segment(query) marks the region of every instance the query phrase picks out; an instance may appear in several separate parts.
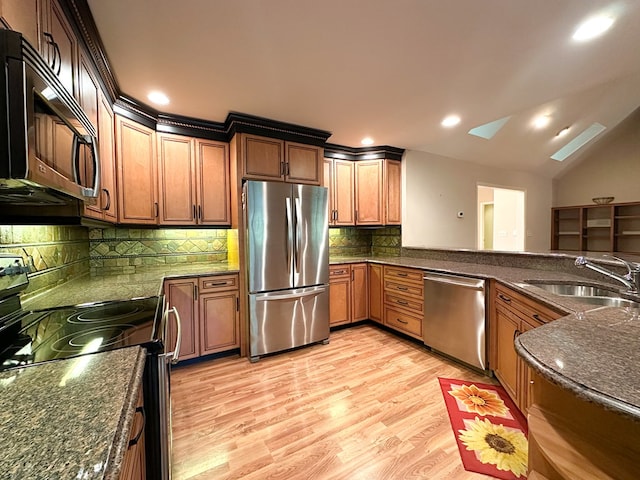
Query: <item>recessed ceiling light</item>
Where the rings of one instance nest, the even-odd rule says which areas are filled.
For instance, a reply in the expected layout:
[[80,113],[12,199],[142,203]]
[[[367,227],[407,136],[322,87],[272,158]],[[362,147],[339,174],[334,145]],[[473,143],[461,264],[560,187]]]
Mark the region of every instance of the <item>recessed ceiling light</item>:
[[445,127],[451,127],[455,126],[460,123],[461,120],[459,116],[455,115],[449,115],[442,120],[441,125]]
[[533,122],[533,126],[537,129],[542,129],[548,126],[551,120],[551,116],[549,115],[540,115],[534,119]]
[[148,94],[148,99],[152,102],[159,105],[166,105],[170,103],[169,99],[166,94],[163,93],[158,91],[153,91]]
[[566,135],[569,131],[570,130],[570,126],[567,126],[565,127],[559,131],[558,132],[556,135],[556,137],[562,137]]
[[601,15],[599,16],[593,17],[580,24],[574,33],[572,38],[577,41],[586,41],[594,38],[600,35],[609,29],[614,24],[614,18],[610,16]]
[[371,137],[366,137],[361,140],[361,144],[366,146],[371,145],[373,145],[374,141]]

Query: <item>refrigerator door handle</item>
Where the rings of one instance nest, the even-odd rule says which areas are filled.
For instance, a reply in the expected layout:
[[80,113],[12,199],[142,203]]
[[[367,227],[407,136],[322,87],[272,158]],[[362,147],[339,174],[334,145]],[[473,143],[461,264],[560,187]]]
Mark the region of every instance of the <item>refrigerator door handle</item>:
[[292,266],[293,246],[294,238],[293,240],[294,232],[293,217],[291,197],[286,197],[286,219],[287,241],[287,270],[289,273],[291,281],[293,281],[292,272]]
[[296,197],[295,200],[295,249],[294,253],[295,259],[295,270],[296,274],[300,274],[300,263],[301,251],[300,253],[301,245],[302,233],[301,228],[302,224],[301,211],[302,213],[301,201],[300,197]]
[[255,298],[256,302],[267,301],[273,301],[293,299],[311,296],[316,296],[326,291],[326,287],[320,286],[300,292],[296,293],[278,294],[271,293],[261,294],[256,295]]

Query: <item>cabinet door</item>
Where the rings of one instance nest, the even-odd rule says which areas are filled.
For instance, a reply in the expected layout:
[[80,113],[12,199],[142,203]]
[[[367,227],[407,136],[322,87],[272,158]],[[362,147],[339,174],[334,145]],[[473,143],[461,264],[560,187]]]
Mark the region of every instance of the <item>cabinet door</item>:
[[513,319],[505,312],[501,309],[497,308],[495,313],[496,335],[496,359],[497,363],[494,368],[494,372],[502,385],[512,398],[517,405],[518,401],[518,394],[517,396],[519,377],[519,358],[515,350],[514,340],[518,333],[520,322]]
[[286,150],[285,159],[286,166],[285,171],[285,181],[292,183],[299,183],[315,185],[320,185],[322,172],[323,160],[323,149],[319,147],[289,142],[285,142],[285,147]]
[[195,225],[197,208],[196,209],[194,142],[191,137],[167,134],[157,134],[158,155],[159,197],[159,225]]
[[201,294],[199,300],[200,322],[200,354],[204,355],[232,349],[240,347],[239,328],[239,293],[235,290],[226,292]]
[[351,266],[351,302],[352,306],[351,311],[351,321],[353,322],[368,319],[369,317],[368,306],[368,293],[367,270],[367,264],[355,264]]
[[[75,94],[77,55],[77,41],[74,32],[57,0],[50,0],[49,6],[47,22],[48,30],[44,30],[52,36],[57,49],[50,45],[47,50],[49,53],[48,60],[53,69],[57,74],[63,85],[73,96]],[[41,42],[47,42],[46,38]]]
[[158,207],[157,200],[156,146],[155,131],[127,119],[116,116],[116,150],[119,216],[120,223],[157,224]]
[[[533,399],[533,392],[532,394],[533,386],[532,382],[533,376],[532,369],[520,358],[518,358],[520,374],[519,404],[518,406],[523,414],[527,415],[529,407],[531,406]],[[536,327],[523,321],[521,324],[521,334]]]
[[383,167],[382,160],[376,160],[372,161],[364,161],[356,162],[355,167],[356,175],[356,206],[355,204],[356,216],[355,221],[356,225],[381,225],[383,221]]
[[383,323],[383,269],[382,265],[374,264],[368,264],[368,271],[369,295],[369,318],[379,323]]
[[99,151],[101,167],[101,190],[100,203],[103,214],[103,219],[115,223],[117,220],[117,201],[115,147],[114,138],[114,115],[109,102],[107,98],[99,91],[98,114],[98,125]]
[[323,164],[323,179],[322,186],[327,187],[328,189],[328,211],[329,225],[334,225],[334,211],[335,207],[334,202],[333,170],[333,160],[325,158]]
[[39,0],[0,0],[0,19],[4,25],[8,28],[22,33],[24,37],[34,48],[39,49],[38,26]]
[[349,226],[355,225],[354,186],[354,174],[355,170],[354,166],[354,162],[342,160],[334,160],[334,195],[335,199],[334,208],[336,212],[334,224],[338,226]]
[[401,225],[401,163],[398,161],[384,160],[384,184],[385,206],[385,212],[384,225]]
[[[178,279],[165,281],[164,292],[167,299],[168,308],[176,308],[180,316],[182,336],[181,342],[179,359],[182,360],[198,357],[200,353],[199,348],[200,348],[199,323],[196,298],[196,291],[197,279]],[[169,331],[169,345],[175,345],[177,332],[175,327],[175,323],[171,320]]]
[[330,317],[330,324],[331,326],[349,323],[351,316],[351,290],[350,269],[348,265],[330,267],[329,295]]
[[243,171],[243,178],[262,180],[276,180],[280,181],[284,180],[284,142],[280,140],[248,135],[243,135],[242,139],[243,151],[242,155]]
[[198,204],[198,223],[205,225],[231,225],[230,200],[229,157],[229,149],[227,143],[196,139],[196,169]]

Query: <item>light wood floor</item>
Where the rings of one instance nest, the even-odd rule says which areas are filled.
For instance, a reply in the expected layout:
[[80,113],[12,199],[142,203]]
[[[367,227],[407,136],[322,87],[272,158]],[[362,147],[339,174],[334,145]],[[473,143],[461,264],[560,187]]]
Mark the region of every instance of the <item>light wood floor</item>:
[[315,345],[294,351],[265,358],[254,364],[245,359],[228,357],[172,370],[173,438],[173,474],[175,480],[196,479],[301,479],[310,480],[351,479],[355,480],[408,479],[487,479],[491,477],[468,472],[463,469],[438,382],[439,376],[491,383],[490,379],[431,353],[417,345],[370,325],[365,325],[332,332],[329,345]]

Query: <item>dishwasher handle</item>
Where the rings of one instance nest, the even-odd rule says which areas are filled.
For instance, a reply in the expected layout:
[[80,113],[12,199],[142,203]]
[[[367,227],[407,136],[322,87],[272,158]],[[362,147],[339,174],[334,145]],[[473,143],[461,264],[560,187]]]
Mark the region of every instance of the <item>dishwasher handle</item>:
[[476,279],[468,279],[465,277],[441,276],[436,276],[424,275],[423,280],[470,289],[480,291],[484,291],[484,280]]

